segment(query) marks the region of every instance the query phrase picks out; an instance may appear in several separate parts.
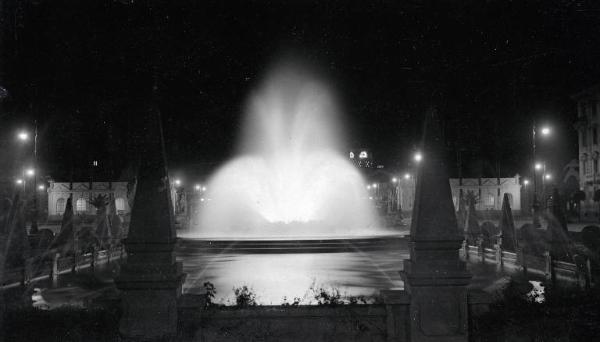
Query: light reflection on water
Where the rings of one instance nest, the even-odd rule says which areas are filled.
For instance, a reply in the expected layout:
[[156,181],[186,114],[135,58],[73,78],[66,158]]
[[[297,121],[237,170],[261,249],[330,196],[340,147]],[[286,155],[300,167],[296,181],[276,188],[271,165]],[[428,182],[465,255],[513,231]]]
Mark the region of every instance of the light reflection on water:
[[[408,258],[408,251],[404,248],[336,253],[318,253],[248,254],[229,251],[218,254],[207,253],[203,248],[180,248],[177,253],[178,262],[182,260],[187,277],[184,286],[184,293],[204,294],[203,282],[210,282],[216,286],[216,301],[225,304],[235,304],[233,288],[245,285],[251,288],[256,295],[258,304],[267,305],[278,305],[284,302],[284,296],[289,303],[296,297],[302,298],[301,304],[315,304],[314,293],[310,288],[337,289],[344,296],[377,296],[380,290],[393,289],[403,289],[403,284],[398,273],[402,268],[402,261]],[[93,275],[90,269],[86,269],[77,274],[62,274],[56,284],[47,279],[32,284],[28,295],[34,306],[44,309],[52,309],[65,305],[84,306],[100,297],[118,297],[118,292],[112,279],[119,273],[119,262],[114,262],[109,265],[100,265]]]
[[257,296],[257,302],[262,305],[281,304],[285,296],[289,299],[297,297],[302,299],[301,305],[315,302],[310,288],[338,289],[342,295],[353,296],[376,296],[380,290],[404,288],[398,272],[402,269],[402,260],[408,258],[408,251],[393,251],[393,250],[345,253],[309,253],[287,254],[241,254],[237,253],[205,254],[199,251],[186,250],[178,254],[178,260],[183,262],[184,270],[187,275],[183,293],[204,293],[203,282],[210,282],[217,288],[216,301],[225,304],[235,304],[233,288],[245,285],[252,289]]

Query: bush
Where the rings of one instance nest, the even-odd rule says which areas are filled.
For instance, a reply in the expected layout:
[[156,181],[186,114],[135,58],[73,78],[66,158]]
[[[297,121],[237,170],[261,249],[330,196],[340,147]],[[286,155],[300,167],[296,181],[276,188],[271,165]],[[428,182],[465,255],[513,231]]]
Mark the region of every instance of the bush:
[[522,283],[511,281],[501,292],[497,301],[491,305],[489,312],[473,318],[472,331],[473,336],[478,336],[491,341],[490,337],[495,334],[498,340],[512,341],[518,337],[528,337],[533,341],[586,341],[600,337],[600,327],[597,322],[600,322],[600,291],[596,289],[585,291],[575,287],[563,288],[545,288],[544,300],[540,302],[538,296],[530,296]]
[[93,308],[61,307],[50,311],[31,308],[22,308],[5,311],[3,331],[5,341],[120,341],[118,330],[120,312],[101,307]]
[[236,299],[236,306],[242,308],[249,307],[257,305],[256,296],[251,288],[249,288],[245,285],[234,289],[233,288]]

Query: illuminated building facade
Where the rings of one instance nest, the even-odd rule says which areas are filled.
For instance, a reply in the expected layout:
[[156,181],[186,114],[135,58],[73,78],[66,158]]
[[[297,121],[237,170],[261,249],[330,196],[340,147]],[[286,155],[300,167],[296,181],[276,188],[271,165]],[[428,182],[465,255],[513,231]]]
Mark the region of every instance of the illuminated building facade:
[[575,126],[578,132],[579,160],[579,181],[580,189],[585,192],[585,199],[582,203],[581,210],[582,217],[587,218],[598,217],[598,205],[593,200],[595,191],[600,189],[598,185],[600,181],[598,172],[600,167],[600,145],[599,140],[600,108],[600,85],[587,89],[571,97],[577,102],[577,112],[578,118]]
[[373,168],[375,167],[371,151],[367,149],[363,148],[354,149],[349,152],[349,158],[352,163],[356,166],[360,168]]

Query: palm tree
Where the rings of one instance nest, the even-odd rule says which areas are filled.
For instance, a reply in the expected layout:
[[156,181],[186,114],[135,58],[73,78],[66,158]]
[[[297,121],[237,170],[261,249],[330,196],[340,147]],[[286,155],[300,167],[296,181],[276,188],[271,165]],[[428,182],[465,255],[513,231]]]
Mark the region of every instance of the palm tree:
[[107,246],[110,242],[111,234],[107,212],[107,207],[109,203],[108,196],[99,194],[90,202],[96,209],[96,220],[95,224],[96,228],[95,230],[95,234],[99,241],[100,246],[103,247]]

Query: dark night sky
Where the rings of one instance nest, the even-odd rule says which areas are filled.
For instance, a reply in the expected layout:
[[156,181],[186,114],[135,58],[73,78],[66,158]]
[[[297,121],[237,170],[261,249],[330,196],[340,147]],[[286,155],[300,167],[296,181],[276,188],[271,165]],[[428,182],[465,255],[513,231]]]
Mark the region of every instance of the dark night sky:
[[455,164],[457,150],[462,150],[463,176],[496,176],[497,167],[503,177],[525,172],[530,151],[530,126],[533,118],[551,123],[555,130],[552,139],[542,144],[541,151],[557,167],[577,156],[576,135],[572,126],[576,111],[570,95],[600,80],[600,6],[593,1],[441,1],[379,1],[350,6],[341,1],[251,1],[244,3],[221,1],[122,1],[106,0],[74,1],[3,1],[2,84],[10,93],[0,112],[3,147],[13,148],[6,137],[16,128],[37,117],[40,126],[41,160],[56,179],[68,177],[72,164],[76,174],[84,174],[89,160],[98,159],[119,174],[133,154],[129,134],[135,125],[137,103],[154,100],[162,111],[169,159],[174,166],[187,162],[219,163],[232,155],[246,98],[271,64],[283,55],[293,55],[320,68],[339,93],[351,130],[349,146],[368,146],[385,165],[401,169],[407,166],[411,149],[419,142],[423,112],[434,93],[441,94],[450,159]]

